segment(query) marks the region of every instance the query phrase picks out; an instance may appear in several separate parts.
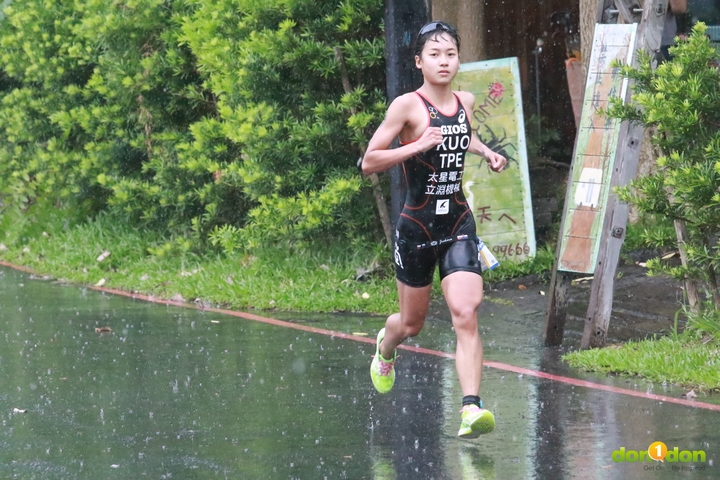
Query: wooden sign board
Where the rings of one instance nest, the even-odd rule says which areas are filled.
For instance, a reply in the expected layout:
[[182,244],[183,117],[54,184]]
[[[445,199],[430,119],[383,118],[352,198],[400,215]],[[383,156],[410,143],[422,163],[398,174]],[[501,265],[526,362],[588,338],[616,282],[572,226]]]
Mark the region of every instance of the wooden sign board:
[[611,65],[615,59],[624,64],[630,64],[633,58],[637,24],[614,25],[610,24],[596,24],[587,81],[570,177],[570,185],[565,203],[564,219],[558,266],[559,270],[580,273],[593,273],[597,262],[598,248],[610,187],[610,181],[615,163],[620,121],[599,114],[599,110],[607,108],[609,97],[625,98],[627,79],[622,78],[617,67]]
[[507,157],[508,166],[500,173],[491,172],[485,159],[468,154],[463,179],[463,189],[475,216],[478,234],[500,261],[523,261],[536,254],[536,245],[533,221],[519,73],[517,57],[462,64],[453,84],[453,89],[468,91],[474,94],[476,98],[472,119],[473,130],[489,148]]

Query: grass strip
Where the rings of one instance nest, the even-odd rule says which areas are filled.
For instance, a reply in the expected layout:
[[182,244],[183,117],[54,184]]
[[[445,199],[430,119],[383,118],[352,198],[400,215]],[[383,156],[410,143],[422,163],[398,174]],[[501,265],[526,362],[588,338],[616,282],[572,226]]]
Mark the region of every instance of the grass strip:
[[[366,281],[356,281],[357,268],[366,268],[373,263],[376,253],[372,249],[353,251],[346,246],[326,246],[321,248],[289,249],[277,247],[267,247],[252,254],[221,255],[210,252],[199,255],[188,252],[163,255],[150,255],[147,250],[164,242],[156,236],[102,220],[75,226],[52,234],[24,238],[0,251],[0,259],[31,268],[37,272],[69,283],[94,285],[101,281],[105,286],[167,298],[175,298],[229,308],[247,308],[326,312],[339,311],[389,313],[397,309],[397,294],[393,274],[387,266],[375,270]],[[98,262],[98,257],[106,251],[111,253],[106,259]]]
[[563,360],[573,367],[600,373],[643,377],[652,382],[677,384],[700,391],[720,391],[720,341],[706,342],[687,332],[686,333],[637,341],[630,341],[621,345],[572,352],[563,356]]
[[[302,247],[264,247],[254,252],[223,255],[212,252],[197,254],[187,251],[168,251],[162,254],[150,254],[149,251],[164,251],[167,240],[150,231],[134,229],[107,217],[101,217],[97,220],[68,227],[60,227],[58,222],[48,222],[48,234],[39,229],[37,223],[30,228],[21,225],[13,232],[6,232],[4,248],[0,248],[0,259],[31,268],[37,272],[70,283],[95,285],[101,282],[104,286],[166,298],[172,298],[227,308],[322,312],[360,312],[386,315],[397,311],[397,292],[391,255],[377,245],[353,246],[343,243]],[[546,271],[552,266],[553,252],[550,248],[540,249],[536,257],[523,263],[502,262],[501,267],[485,274],[487,282],[495,282],[518,276]],[[357,281],[359,270],[372,270],[363,281]],[[433,296],[443,295],[436,275]],[[105,251],[110,255],[101,261],[97,259]]]

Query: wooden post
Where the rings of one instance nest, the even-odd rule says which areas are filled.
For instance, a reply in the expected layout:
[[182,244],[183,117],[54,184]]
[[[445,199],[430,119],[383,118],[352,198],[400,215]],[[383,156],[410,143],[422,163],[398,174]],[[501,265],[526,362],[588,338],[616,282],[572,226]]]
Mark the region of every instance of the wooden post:
[[[629,209],[629,205],[620,201],[613,191],[614,187],[626,185],[635,177],[644,130],[643,126],[637,123],[623,122],[618,143],[619,149],[611,179],[609,196],[599,244],[600,246],[581,345],[581,349],[600,347],[605,345],[612,308],[615,275],[619,261],[620,250],[624,241]],[[651,54],[659,49],[667,6],[667,0],[646,0],[636,39],[636,50],[643,49]],[[624,100],[629,101],[633,91],[629,87]]]
[[[549,290],[549,301],[542,336],[544,346],[557,346],[562,344],[564,336],[564,331],[567,315],[567,308],[572,280],[578,275],[573,273],[559,270],[559,262],[561,250],[561,236],[565,229],[566,215],[563,215],[561,220],[555,258]],[[606,9],[613,0],[598,0],[595,15],[595,23],[601,23]],[[590,55],[590,48],[584,48],[582,61],[585,65],[581,90],[583,98],[585,92],[585,79],[587,75],[587,66]],[[568,176],[565,198],[566,206],[571,194],[571,180],[573,176],[573,167],[571,166]],[[572,158],[575,158],[580,130],[578,125]],[[587,44],[592,45],[593,32],[584,31],[582,34],[584,38],[590,38]],[[581,105],[585,99],[581,98]]]
[[[629,205],[619,201],[616,195],[611,191],[608,201],[603,227],[595,272],[591,289],[591,293],[581,345],[582,349],[604,346],[611,314],[614,289],[614,279],[619,261],[620,252],[625,236],[625,231],[629,210]],[[624,125],[620,134],[619,145],[622,150],[613,172],[611,184],[611,189],[615,186],[624,185],[634,178],[644,129],[641,125],[634,124],[630,126]]]
[[[615,274],[619,259],[619,253],[624,237],[628,214],[628,205],[619,203],[617,198],[611,191],[607,199],[605,214],[600,229],[599,247],[595,266],[593,287],[582,344],[585,348],[604,344],[611,311]],[[566,227],[566,217],[571,194],[573,174],[576,167],[574,160],[568,183],[563,217],[560,227],[560,235],[549,295],[549,304],[543,334],[544,344],[549,346],[562,344],[571,281],[579,274],[560,271],[561,243]],[[642,135],[642,128],[625,123],[619,131],[617,159],[610,176],[610,187],[627,184],[635,176]],[[643,13],[639,20],[639,26],[635,46],[653,52],[659,49],[667,4],[667,0],[645,0]],[[637,19],[637,13],[625,4],[625,0],[597,0],[596,23],[612,23]],[[580,129],[579,129],[572,158],[576,158]],[[629,88],[625,98],[629,100]],[[575,271],[590,271],[583,268]],[[583,39],[589,37],[585,31]],[[582,60],[587,64],[589,57]]]
[[567,307],[568,303],[570,286],[575,274],[568,272],[561,271],[557,269],[558,255],[556,255],[556,259],[551,280],[550,295],[548,310],[546,313],[545,323],[542,336],[544,346],[556,346],[561,345],[563,341],[565,324],[567,316]]

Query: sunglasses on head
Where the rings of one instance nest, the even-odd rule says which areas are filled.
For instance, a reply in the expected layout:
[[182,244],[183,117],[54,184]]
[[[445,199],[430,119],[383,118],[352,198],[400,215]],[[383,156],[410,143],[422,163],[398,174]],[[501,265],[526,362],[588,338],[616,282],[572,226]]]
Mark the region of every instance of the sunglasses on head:
[[452,28],[448,25],[442,22],[432,22],[425,25],[419,32],[419,36],[436,30],[440,30],[448,32],[453,32]]

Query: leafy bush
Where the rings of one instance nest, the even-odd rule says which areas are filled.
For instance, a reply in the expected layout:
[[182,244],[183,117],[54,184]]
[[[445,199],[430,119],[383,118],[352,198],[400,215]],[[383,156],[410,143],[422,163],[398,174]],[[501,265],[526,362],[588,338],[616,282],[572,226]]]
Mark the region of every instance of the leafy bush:
[[171,225],[178,224],[200,205],[192,200],[192,190],[207,179],[185,174],[177,165],[178,146],[183,139],[189,140],[189,125],[211,112],[210,104],[196,94],[201,84],[190,51],[177,42],[178,18],[189,9],[184,2],[165,2],[161,0],[142,0],[126,3],[91,0],[80,2],[63,0],[56,2],[31,1],[14,3],[5,10],[6,18],[0,29],[4,73],[14,82],[3,91],[0,125],[2,165],[11,180],[0,185],[0,193],[7,208],[22,211],[40,198],[51,198],[58,206],[73,207],[80,216],[96,213],[108,207],[124,214],[131,221]]
[[[666,272],[679,279],[689,277],[705,283],[707,291],[714,297],[714,309],[720,309],[720,293],[717,282],[717,273],[720,268],[720,248],[717,243],[720,230],[720,78],[718,72],[720,56],[705,35],[706,26],[698,22],[687,41],[682,41],[672,49],[673,59],[660,65],[653,71],[649,55],[642,55],[638,68],[622,67],[622,74],[634,80],[634,93],[630,104],[624,106],[618,98],[614,100],[608,113],[615,117],[639,122],[648,127],[656,127],[658,134],[652,139],[664,154],[658,158],[656,171],[633,181],[629,187],[619,189],[620,198],[636,205],[640,211],[665,219],[680,220],[687,225],[689,238],[685,246],[688,258],[687,265],[679,267],[669,266],[656,259],[648,263],[650,270]],[[645,235],[650,243],[658,243],[658,236],[650,229]]]
[[[182,40],[197,55],[199,68],[206,76],[206,86],[218,95],[219,120],[212,120],[215,130],[202,123],[194,130],[196,142],[201,144],[221,136],[242,150],[242,161],[218,163],[210,156],[197,159],[197,168],[215,169],[220,182],[242,189],[253,206],[247,213],[245,228],[239,234],[243,244],[251,246],[280,238],[300,239],[345,232],[349,237],[377,230],[370,189],[358,177],[354,162],[384,113],[384,48],[381,29],[383,2],[378,0],[271,2],[203,0],[191,17],[184,19]],[[350,77],[356,83],[350,93],[344,93],[339,63],[334,54],[335,47],[341,50]],[[198,223],[203,228],[214,226],[211,218]],[[207,208],[218,208],[211,202]]]
[[[294,240],[324,235],[379,235],[370,189],[353,168],[361,148],[384,113],[382,19],[383,3],[379,0],[271,0],[260,2],[250,0],[196,1],[139,0],[116,2],[97,0],[32,0],[11,3],[0,23],[2,70],[0,77],[0,211],[6,219],[41,217],[38,207],[64,210],[71,221],[107,211],[120,221],[204,242],[212,231],[225,225],[233,226],[243,247],[280,237]],[[338,62],[333,53],[336,46],[342,53],[355,89],[344,93]]]

